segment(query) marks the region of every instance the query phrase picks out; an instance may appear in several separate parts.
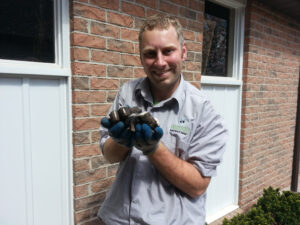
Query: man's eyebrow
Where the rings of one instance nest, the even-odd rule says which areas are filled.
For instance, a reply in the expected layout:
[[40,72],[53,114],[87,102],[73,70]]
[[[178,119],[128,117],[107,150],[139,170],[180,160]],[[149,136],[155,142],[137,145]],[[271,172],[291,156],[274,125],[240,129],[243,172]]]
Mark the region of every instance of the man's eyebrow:
[[[155,52],[156,48],[155,47],[147,46],[141,50],[143,51],[141,52],[149,51],[153,51],[154,50]],[[177,47],[177,46],[173,44],[170,44],[165,46],[161,49],[175,48]]]
[[151,51],[155,51],[155,48],[151,47],[146,47],[142,49],[142,52]]

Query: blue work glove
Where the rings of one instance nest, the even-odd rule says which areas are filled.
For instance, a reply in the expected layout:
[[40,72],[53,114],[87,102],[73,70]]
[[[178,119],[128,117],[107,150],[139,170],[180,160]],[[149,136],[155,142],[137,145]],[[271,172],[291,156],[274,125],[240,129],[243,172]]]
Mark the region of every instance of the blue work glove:
[[112,124],[110,120],[107,118],[105,117],[101,119],[101,125],[106,128],[108,129],[109,134],[115,142],[127,147],[130,148],[133,146],[134,142],[134,133],[128,129],[125,128],[125,124],[121,121],[117,122],[116,124]]
[[144,155],[148,155],[156,151],[159,141],[163,135],[163,131],[161,127],[159,126],[158,126],[153,129],[147,124],[143,123],[144,124],[136,124],[135,139],[135,141],[134,146],[138,149],[142,151]]

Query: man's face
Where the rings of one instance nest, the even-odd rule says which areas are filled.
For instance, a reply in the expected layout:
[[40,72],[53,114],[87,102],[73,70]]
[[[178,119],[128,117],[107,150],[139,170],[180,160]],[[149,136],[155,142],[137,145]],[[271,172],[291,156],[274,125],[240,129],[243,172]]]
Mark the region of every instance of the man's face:
[[141,61],[145,71],[150,81],[152,89],[157,90],[170,92],[174,92],[179,84],[180,80],[180,76],[183,62],[186,58],[187,52],[185,44],[181,46],[179,41],[174,27],[172,25],[167,29],[154,29],[150,31],[148,30],[145,31],[142,36],[141,47]]

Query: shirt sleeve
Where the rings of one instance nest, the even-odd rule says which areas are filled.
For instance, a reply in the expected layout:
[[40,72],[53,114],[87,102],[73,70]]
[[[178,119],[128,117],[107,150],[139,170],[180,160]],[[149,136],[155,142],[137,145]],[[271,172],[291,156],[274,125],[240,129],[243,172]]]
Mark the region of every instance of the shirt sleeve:
[[228,137],[228,132],[224,125],[224,122],[221,116],[217,114],[212,105],[209,101],[205,101],[202,110],[202,112],[196,123],[197,123],[196,130],[191,140],[187,154],[186,160],[191,163],[200,171],[203,176],[211,177],[216,175],[216,170],[217,166],[221,163],[223,154],[225,150],[226,144]]

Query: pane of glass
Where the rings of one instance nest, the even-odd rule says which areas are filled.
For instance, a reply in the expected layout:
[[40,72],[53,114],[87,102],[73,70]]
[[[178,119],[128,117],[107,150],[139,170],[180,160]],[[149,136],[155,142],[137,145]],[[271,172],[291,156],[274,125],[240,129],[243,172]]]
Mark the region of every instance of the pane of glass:
[[0,6],[0,59],[19,60],[25,61],[44,62],[55,63],[54,20],[54,4],[53,0],[10,0],[8,1],[1,1]]
[[229,35],[229,25],[230,11],[229,9],[215,4],[207,1],[205,3],[204,27],[203,38],[202,67],[202,74],[204,75],[223,76],[227,76],[228,53]]

